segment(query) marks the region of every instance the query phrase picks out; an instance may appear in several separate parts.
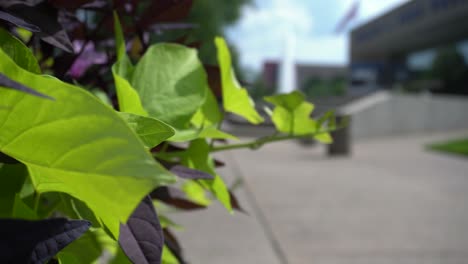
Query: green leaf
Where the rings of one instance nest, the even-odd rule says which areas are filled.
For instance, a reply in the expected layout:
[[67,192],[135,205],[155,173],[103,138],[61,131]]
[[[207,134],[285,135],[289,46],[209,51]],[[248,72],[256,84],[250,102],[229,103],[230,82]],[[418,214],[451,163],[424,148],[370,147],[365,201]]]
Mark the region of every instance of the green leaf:
[[110,106],[111,108],[112,106],[112,102],[111,100],[105,92],[101,90],[98,89],[94,89],[90,91],[105,104]]
[[125,44],[120,22],[116,12],[114,12],[114,27],[118,61],[112,66],[112,71],[115,83],[119,107],[120,111],[145,116],[149,115],[143,107],[138,93],[132,86],[129,81],[132,77],[134,67],[126,54]]
[[128,113],[123,113],[119,113],[140,138],[142,140],[146,147],[150,148],[154,147],[158,145],[175,134],[175,130],[168,125],[154,118],[141,116]]
[[206,192],[203,188],[198,182],[194,181],[187,181],[183,184],[182,189],[189,199],[194,202],[201,205],[206,206],[210,205],[211,204],[211,200],[209,200],[206,196]]
[[40,67],[38,63],[31,50],[27,47],[19,40],[13,36],[4,29],[0,28],[0,47],[17,65],[26,70],[35,73],[40,74],[41,72]]
[[17,82],[26,83],[32,88],[53,96],[57,101],[46,100],[26,95],[17,91],[4,89],[0,89],[0,105],[10,106],[0,109],[0,151],[18,160],[27,166],[34,186],[37,192],[65,192],[86,203],[103,221],[115,237],[118,237],[120,222],[125,222],[144,196],[157,186],[175,181],[174,176],[154,161],[153,157],[148,153],[139,139],[118,114],[89,93],[77,87],[61,82],[56,79],[33,74],[22,69],[14,63],[4,52],[0,50],[0,72]]
[[191,141],[200,138],[223,139],[239,139],[233,135],[217,129],[217,125],[210,125],[210,126],[198,128],[191,128],[187,129],[175,130],[175,135],[167,140],[169,141],[174,142],[182,142]]
[[317,120],[317,127],[318,129],[327,128],[331,130],[333,130],[337,129],[336,120],[335,114],[333,110],[329,110],[331,111],[328,111],[322,116]]
[[123,251],[119,245],[117,248],[117,252],[116,254],[110,263],[113,264],[132,264],[132,263]]
[[97,233],[96,229],[90,229],[82,236],[77,240],[73,242],[62,250],[60,252],[57,256],[61,263],[68,264],[79,264],[92,263],[98,259],[103,249],[97,238]]
[[317,122],[311,118],[311,114],[314,108],[312,104],[305,101],[304,95],[297,91],[295,91],[288,94],[284,94],[265,97],[265,101],[272,103],[275,107],[272,116],[272,120],[277,130],[284,133],[295,135],[305,135],[314,133],[317,129]]
[[205,127],[205,128],[201,130],[198,136],[200,138],[223,139],[232,139],[236,140],[239,139],[235,136],[225,132],[218,129],[214,126],[208,126],[210,127]]
[[206,99],[200,109],[196,112],[191,121],[196,127],[201,127],[219,124],[222,120],[223,117],[215,97],[210,88],[206,88]]
[[[327,111],[324,115],[317,120],[317,130],[326,131],[330,131],[338,129],[336,122],[336,119],[334,111]],[[333,142],[333,138],[331,137],[330,133],[326,132],[324,133],[318,134],[314,136],[315,139],[320,142],[327,144],[329,144]]]
[[161,225],[162,228],[172,228],[180,230],[184,229],[183,228],[182,226],[176,223],[172,220],[166,216],[165,216],[160,213],[158,215],[159,221]]
[[67,216],[72,219],[82,219],[87,220],[91,222],[93,227],[103,227],[101,222],[87,205],[83,202],[71,196],[62,193],[58,193],[58,196],[61,202],[56,209]]
[[228,211],[232,211],[229,192],[222,178],[215,172],[214,168],[214,164],[213,160],[209,154],[210,152],[210,147],[207,142],[203,139],[198,139],[191,142],[186,154],[183,159],[184,164],[188,167],[196,169],[207,173],[214,176],[214,179],[197,180],[204,188],[208,190],[225,206]]
[[37,220],[38,216],[36,214],[33,209],[32,209],[27,205],[26,205],[20,197],[19,194],[16,194],[15,197],[12,214],[11,217],[14,218],[30,220]]
[[122,62],[118,62],[112,66],[112,71],[115,83],[117,96],[118,100],[119,106],[120,111],[124,112],[131,113],[143,116],[147,116],[148,115],[146,111],[143,107],[139,96],[137,92],[130,84],[125,78],[118,74],[119,70],[122,66],[121,67]]
[[214,95],[211,90],[212,89],[207,88],[206,100],[199,110],[196,112],[191,121],[191,123],[199,129],[199,133],[193,138],[188,139],[191,140],[198,138],[226,139],[237,139],[237,137],[217,129],[223,118],[222,114],[220,111],[218,104]]
[[314,135],[314,139],[315,139],[320,142],[325,144],[329,144],[333,142],[333,139],[329,133],[325,132],[323,133],[322,133]]
[[223,100],[224,109],[229,112],[242,116],[250,122],[254,124],[258,124],[264,121],[255,108],[254,102],[250,98],[246,89],[241,87],[235,76],[231,63],[231,56],[225,40],[222,38],[218,37],[214,40],[217,47],[218,62],[220,67],[222,84]]
[[0,164],[0,218],[8,218],[12,215],[15,205],[16,194],[20,192],[23,184],[27,176],[27,172],[26,167],[22,164],[12,164],[14,165],[6,164]]
[[204,102],[205,98],[207,83],[207,78],[202,65],[197,56],[197,50],[174,44],[157,44],[150,47],[136,66],[135,70],[132,77],[132,85],[138,92],[142,101],[143,107],[146,109],[150,116],[162,121],[178,129],[182,129],[187,128],[189,122],[194,114]]
[[162,264],[178,264],[180,263],[175,256],[167,246],[165,246],[163,247],[162,258]]
[[126,57],[126,52],[125,41],[120,21],[118,15],[116,11],[113,12],[114,24],[114,30],[116,47],[116,51],[117,59],[120,60]]

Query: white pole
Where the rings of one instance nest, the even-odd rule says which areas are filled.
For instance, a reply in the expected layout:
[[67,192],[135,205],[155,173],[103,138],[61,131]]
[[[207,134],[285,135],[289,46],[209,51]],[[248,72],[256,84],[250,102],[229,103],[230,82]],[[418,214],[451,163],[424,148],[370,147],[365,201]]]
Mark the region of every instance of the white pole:
[[295,54],[294,55],[295,49],[295,36],[293,30],[289,31],[286,30],[284,33],[284,39],[283,56],[280,67],[279,78],[278,93],[289,93],[296,90],[296,75]]

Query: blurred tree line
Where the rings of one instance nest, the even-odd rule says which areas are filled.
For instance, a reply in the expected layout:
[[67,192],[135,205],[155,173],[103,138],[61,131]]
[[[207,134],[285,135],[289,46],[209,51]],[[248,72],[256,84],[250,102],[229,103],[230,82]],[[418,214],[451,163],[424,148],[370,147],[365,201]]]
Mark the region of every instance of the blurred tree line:
[[437,49],[436,54],[429,68],[413,74],[413,80],[404,85],[404,89],[408,91],[415,92],[426,90],[428,90],[434,93],[449,94],[468,95],[468,63],[462,53],[457,48],[454,44]]

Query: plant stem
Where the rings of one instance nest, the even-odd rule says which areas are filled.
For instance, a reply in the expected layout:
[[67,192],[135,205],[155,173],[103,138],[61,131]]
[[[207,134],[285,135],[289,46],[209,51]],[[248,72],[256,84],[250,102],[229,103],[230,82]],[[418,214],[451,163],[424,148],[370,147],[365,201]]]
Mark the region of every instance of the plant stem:
[[226,145],[222,146],[214,147],[211,148],[210,152],[214,152],[230,150],[244,148],[257,149],[261,147],[265,144],[275,142],[289,140],[294,139],[307,138],[311,138],[316,135],[329,132],[330,131],[320,131],[315,133],[302,135],[277,135],[275,134],[271,136],[262,137],[255,140],[243,143]]

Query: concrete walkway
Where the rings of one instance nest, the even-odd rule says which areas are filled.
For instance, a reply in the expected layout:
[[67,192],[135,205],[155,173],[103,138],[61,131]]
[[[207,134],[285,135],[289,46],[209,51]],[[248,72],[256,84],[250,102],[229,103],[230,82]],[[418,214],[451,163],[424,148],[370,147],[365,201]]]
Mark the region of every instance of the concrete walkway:
[[[187,228],[178,234],[183,244],[187,258],[194,264],[266,263],[271,264],[340,264],[367,263],[372,264],[421,263],[468,264],[468,159],[426,151],[424,144],[461,134],[450,134],[389,139],[356,143],[352,158],[326,158],[322,147],[305,148],[294,142],[278,143],[266,146],[258,151],[242,150],[224,153],[220,156],[229,166],[220,172],[230,183],[240,176],[245,184],[235,192],[250,215],[237,213],[231,216],[217,204],[207,210],[194,213],[177,213],[172,217]],[[468,135],[467,130],[462,135]]]

